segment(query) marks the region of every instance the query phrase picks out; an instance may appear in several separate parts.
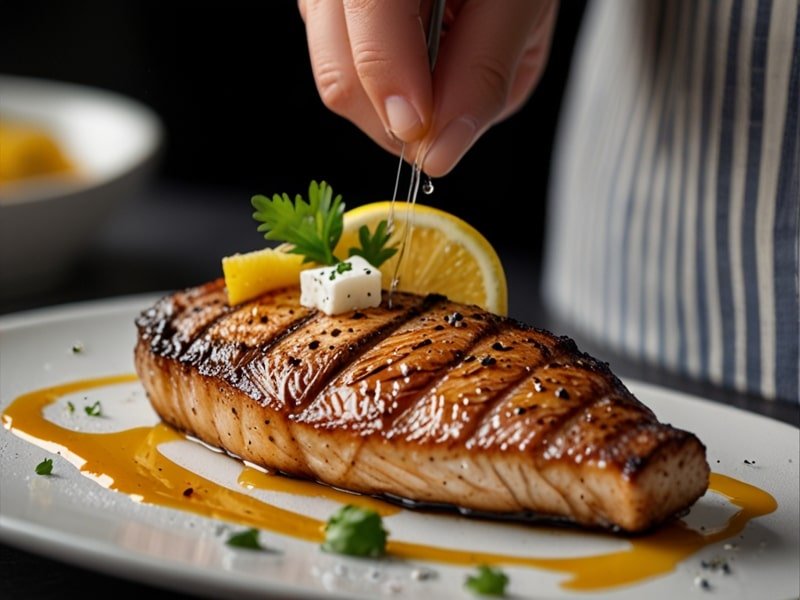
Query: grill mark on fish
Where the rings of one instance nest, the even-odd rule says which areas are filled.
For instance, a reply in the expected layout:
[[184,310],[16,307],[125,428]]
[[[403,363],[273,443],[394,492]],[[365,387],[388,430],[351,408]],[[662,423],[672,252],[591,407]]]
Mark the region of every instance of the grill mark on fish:
[[[538,455],[541,449],[565,422],[569,422],[585,408],[585,404],[580,402],[578,393],[567,399],[557,399],[554,395],[555,384],[547,379],[544,367],[559,359],[564,360],[567,355],[557,354],[549,357],[504,396],[497,399],[492,411],[482,420],[467,445],[488,448],[499,445],[501,449],[514,445]],[[595,400],[599,400],[605,391],[602,387],[594,393]],[[513,434],[523,430],[527,435],[524,439],[515,438]]]
[[[247,365],[248,381],[261,383],[256,400],[271,406],[289,417],[293,412],[304,409],[317,393],[331,381],[347,363],[351,363],[417,315],[422,314],[441,301],[440,297],[417,298],[405,297],[403,304],[401,294],[391,309],[386,308],[379,319],[377,310],[367,315],[351,316],[352,323],[342,322],[343,316],[333,319],[322,314],[317,321],[307,323],[271,347],[270,352]],[[331,336],[336,339],[309,350],[307,337]],[[336,322],[340,323],[336,335],[332,335]],[[314,326],[315,332],[309,331]]]
[[150,309],[141,314],[136,321],[137,328],[145,333],[152,351],[158,355],[170,358],[177,358],[199,333],[219,318],[232,310],[228,305],[224,288],[219,280],[209,284],[180,292],[160,300]]
[[[407,322],[395,331],[389,350],[385,339],[373,346],[328,383],[309,406],[295,412],[290,417],[294,422],[317,428],[339,427],[357,430],[366,435],[377,430],[385,430],[393,415],[402,410],[421,394],[435,377],[462,356],[485,331],[495,326],[492,322],[474,320],[474,324],[443,332],[435,328],[447,314],[453,312],[453,304],[445,302]],[[431,339],[432,343],[418,346],[419,339]],[[383,386],[391,386],[387,392]]]
[[[503,321],[475,342],[469,353],[453,366],[437,381],[433,381],[416,402],[394,420],[386,435],[388,439],[398,437],[407,441],[421,442],[427,440],[442,443],[448,440],[467,439],[478,426],[486,414],[491,411],[498,398],[527,376],[530,369],[530,363],[514,364],[519,361],[520,346],[528,336],[515,330],[510,321]],[[467,359],[483,353],[476,349],[484,346],[487,350],[498,344],[505,348],[502,352],[497,353],[499,360],[495,365],[482,365],[480,361]],[[472,389],[473,395],[467,395],[458,388]],[[450,409],[450,418],[446,417],[445,410]]]
[[464,355],[475,348],[479,344],[488,336],[497,332],[495,323],[490,323],[487,327],[482,330],[461,353],[454,353],[453,360],[442,367],[439,372],[443,373],[438,380],[432,377],[426,385],[418,391],[416,397],[409,397],[405,410],[395,412],[388,417],[385,427],[387,432],[384,436],[388,439],[394,438],[394,433],[398,420],[404,416],[415,411],[421,402],[445,379],[450,376],[453,370],[463,364],[463,359]]
[[[179,358],[180,362],[197,368],[203,375],[220,377],[232,383],[238,381],[239,370],[248,364],[260,353],[268,351],[270,347],[318,315],[315,310],[296,306],[297,296],[296,291],[279,291],[263,296],[259,300],[242,305],[236,310],[222,315],[203,330]],[[266,308],[276,309],[265,323],[252,323],[260,314],[260,309]],[[255,327],[257,331],[242,332],[246,327]],[[279,308],[283,308],[282,312],[275,313]]]
[[[551,434],[551,439],[556,438],[553,442],[543,440],[542,446],[546,445],[550,446],[544,453],[545,458],[552,460],[563,459],[565,455],[572,460],[582,461],[584,456],[594,461],[602,461],[621,467],[624,461],[618,460],[611,450],[619,443],[618,438],[647,421],[637,405],[624,396],[614,395],[613,393],[585,404],[568,419],[561,422],[557,430]],[[593,436],[597,429],[592,426],[592,422],[603,421],[606,426],[609,418],[613,419],[607,433]],[[605,408],[605,413],[616,413],[612,416],[600,414],[593,415],[593,411],[600,410],[601,406]]]

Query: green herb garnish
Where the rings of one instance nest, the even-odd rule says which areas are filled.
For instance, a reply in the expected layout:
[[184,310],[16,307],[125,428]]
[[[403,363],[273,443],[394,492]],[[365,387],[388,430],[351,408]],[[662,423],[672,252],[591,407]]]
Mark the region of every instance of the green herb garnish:
[[391,257],[397,252],[397,248],[393,247],[385,247],[390,237],[388,230],[388,224],[386,220],[381,220],[378,225],[373,235],[371,235],[366,225],[362,225],[359,230],[359,239],[361,248],[349,248],[349,256],[359,255],[366,259],[373,266],[378,267]]
[[323,550],[334,553],[365,557],[381,557],[385,552],[387,533],[383,526],[381,517],[377,512],[347,504],[333,514],[325,526],[325,541],[322,546]]
[[231,535],[225,543],[229,546],[251,550],[264,550],[258,540],[259,530],[252,528],[247,530],[237,533]]
[[[267,240],[286,242],[293,246],[289,252],[304,256],[304,262],[313,262],[323,265],[341,264],[341,259],[334,255],[334,250],[340,239],[343,231],[345,205],[340,194],[333,198],[333,190],[324,180],[320,184],[313,180],[309,187],[307,202],[299,193],[293,202],[287,194],[275,194],[271,199],[262,195],[255,195],[251,201],[254,208],[253,218],[261,223],[258,228]],[[360,255],[377,268],[397,252],[395,247],[386,247],[390,236],[387,221],[382,219],[372,236],[366,226],[362,226],[359,231],[360,247],[349,249],[348,256]]]
[[508,576],[503,573],[500,569],[496,569],[486,565],[479,565],[477,574],[468,576],[465,582],[465,587],[474,593],[483,595],[500,596],[505,595],[505,589],[509,581]]
[[68,401],[66,407],[67,405],[67,411],[70,413],[74,413],[75,411],[75,405],[70,401]]
[[102,416],[102,409],[100,401],[95,401],[92,405],[84,406],[84,410],[86,414],[90,416],[97,417]]
[[51,475],[53,467],[53,460],[50,458],[46,458],[35,467],[36,474],[41,475]]
[[339,262],[333,270],[332,268],[329,278],[330,280],[334,280],[337,274],[341,274],[352,270],[352,264],[348,262]]

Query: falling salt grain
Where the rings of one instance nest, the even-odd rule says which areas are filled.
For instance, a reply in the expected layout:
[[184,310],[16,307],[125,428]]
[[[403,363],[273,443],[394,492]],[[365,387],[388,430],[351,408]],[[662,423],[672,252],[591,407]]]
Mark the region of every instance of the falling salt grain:
[[322,585],[326,590],[331,591],[335,590],[337,587],[338,579],[334,573],[330,572],[325,572],[320,579]]
[[383,587],[384,593],[397,594],[403,591],[403,588],[400,582],[395,580],[387,582]]
[[411,571],[410,576],[412,580],[419,581],[424,581],[432,579],[435,575],[435,572],[433,570],[421,568],[418,568]]

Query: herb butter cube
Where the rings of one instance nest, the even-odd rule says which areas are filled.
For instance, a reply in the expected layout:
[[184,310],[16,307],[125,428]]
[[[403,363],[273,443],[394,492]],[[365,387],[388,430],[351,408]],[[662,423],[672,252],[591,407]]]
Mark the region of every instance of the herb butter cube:
[[303,306],[317,308],[329,315],[339,314],[353,310],[379,306],[381,299],[381,272],[361,256],[354,256],[336,265],[303,271],[300,275],[301,285],[301,297],[300,301]]

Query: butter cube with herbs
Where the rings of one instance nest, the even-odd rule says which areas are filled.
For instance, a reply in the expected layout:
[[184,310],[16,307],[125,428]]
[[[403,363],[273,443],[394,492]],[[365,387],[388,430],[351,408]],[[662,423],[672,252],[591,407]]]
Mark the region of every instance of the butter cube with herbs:
[[303,306],[316,308],[329,315],[340,314],[348,311],[379,306],[381,299],[381,272],[361,256],[355,255],[334,265],[304,271],[300,274],[301,284],[301,296],[300,301]]

